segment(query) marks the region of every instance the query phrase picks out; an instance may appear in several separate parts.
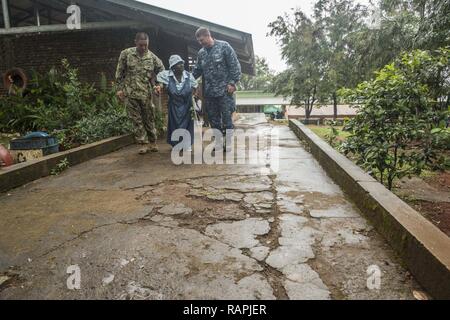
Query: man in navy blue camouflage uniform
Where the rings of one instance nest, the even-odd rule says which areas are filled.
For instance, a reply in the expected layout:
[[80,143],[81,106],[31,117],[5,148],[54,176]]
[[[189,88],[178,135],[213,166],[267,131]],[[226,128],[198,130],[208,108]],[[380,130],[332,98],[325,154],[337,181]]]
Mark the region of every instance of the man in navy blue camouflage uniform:
[[193,71],[193,74],[196,79],[202,76],[204,89],[203,95],[205,107],[211,127],[219,130],[225,135],[227,130],[234,130],[232,115],[236,110],[236,105],[234,95],[236,88],[236,84],[240,81],[241,75],[241,66],[234,50],[227,42],[214,39],[211,35],[209,30],[205,28],[199,28],[196,33],[197,41],[204,47],[199,51],[197,61]]

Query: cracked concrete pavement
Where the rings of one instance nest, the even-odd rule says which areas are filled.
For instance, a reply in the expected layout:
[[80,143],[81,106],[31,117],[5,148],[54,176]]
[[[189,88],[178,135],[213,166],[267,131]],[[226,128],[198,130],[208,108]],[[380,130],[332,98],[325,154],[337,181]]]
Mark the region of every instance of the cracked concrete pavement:
[[[279,170],[275,171],[262,165],[172,165],[169,147],[164,146],[159,154],[137,155],[137,146],[132,146],[71,168],[59,176],[45,178],[0,196],[1,217],[0,234],[0,299],[328,299],[413,299],[412,291],[420,288],[390,248],[302,145],[287,126],[269,124],[259,115],[243,115],[237,125],[242,128],[253,128],[258,135],[278,134],[279,146],[264,149],[268,159],[279,155]],[[367,268],[373,264],[381,269],[381,289],[372,291],[367,288]],[[78,265],[81,272],[81,289],[72,291],[67,288],[67,267]]]

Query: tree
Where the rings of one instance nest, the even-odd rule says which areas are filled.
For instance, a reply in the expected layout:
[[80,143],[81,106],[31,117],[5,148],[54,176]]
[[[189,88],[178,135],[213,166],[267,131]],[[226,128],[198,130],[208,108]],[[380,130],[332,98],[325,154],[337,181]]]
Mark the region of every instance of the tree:
[[416,9],[419,13],[420,18],[418,31],[414,39],[414,47],[424,49],[436,49],[450,45],[450,38],[449,34],[450,26],[450,0],[416,0]]
[[443,106],[441,99],[449,95],[450,67],[450,47],[436,52],[417,50],[410,53],[406,53],[378,72],[374,80],[362,83],[355,90],[342,90],[342,94],[351,102],[357,101],[360,106],[357,116],[348,123],[346,128],[352,134],[342,146],[342,150],[347,154],[353,155],[359,164],[392,190],[394,180],[415,174],[419,174],[427,165],[438,165],[446,160],[438,155],[438,149],[444,146],[441,141],[448,138],[448,132],[445,128],[445,120],[449,115],[448,109],[449,103],[448,98]]
[[287,62],[289,69],[278,77],[274,82],[272,89],[275,93],[293,98],[292,102],[305,108],[306,117],[309,117],[316,102],[325,103],[331,100],[334,106],[334,117],[337,117],[338,96],[337,91],[343,87],[354,87],[359,82],[364,79],[354,63],[355,53],[354,44],[355,38],[354,34],[365,26],[363,19],[366,14],[367,8],[348,0],[319,0],[315,5],[312,19],[308,18],[301,10],[294,11],[292,17],[286,14],[270,24],[271,31],[270,35],[277,37],[281,46],[283,56]]
[[271,70],[267,62],[266,58],[256,56],[255,62],[255,66],[256,72],[255,76],[243,75],[239,85],[240,86],[240,90],[245,91],[265,91],[270,87],[272,82],[275,75],[275,71]]
[[282,56],[287,61],[288,69],[280,74],[275,78],[270,90],[286,98],[291,98],[291,104],[306,108],[305,109],[306,118],[309,119],[313,108],[318,99],[320,86],[323,76],[325,62],[323,58],[322,38],[323,36],[322,30],[300,10],[298,9],[294,11],[292,16],[287,14],[280,16],[273,22],[268,25],[271,29],[269,35],[277,37],[278,41],[281,46]]
[[315,4],[314,17],[318,26],[322,31],[324,35],[321,39],[324,43],[320,46],[324,49],[324,57],[326,62],[323,80],[321,83],[321,94],[320,101],[323,103],[330,100],[333,102],[334,110],[334,119],[337,119],[338,90],[343,87],[355,87],[362,79],[361,74],[354,63],[354,34],[360,30],[365,26],[363,18],[367,15],[367,7],[357,4],[350,0],[320,0]]
[[416,49],[431,50],[450,45],[449,28],[450,30],[450,0],[380,0],[372,8],[372,12],[379,16],[379,20],[376,26],[367,25],[354,34],[355,54],[355,63],[364,77],[368,79],[373,76],[373,72],[390,63],[403,52]]
[[[401,54],[416,49],[438,48],[449,44],[450,14],[450,0],[379,0],[376,5],[369,7],[357,4],[350,0],[318,0],[314,7],[314,15],[310,18],[298,9],[279,17],[269,25],[270,29],[269,35],[276,37],[281,48],[282,56],[289,67],[275,78],[269,89],[277,94],[292,99],[292,104],[304,107],[308,119],[314,106],[331,101],[334,105],[334,117],[337,118],[337,106],[339,102],[338,90],[345,87],[353,88],[362,81],[372,79],[375,71],[389,64]],[[377,23],[370,23],[368,18],[370,10],[379,17]],[[442,95],[436,95],[436,99],[442,99]]]
[[375,25],[371,25],[369,22],[358,31],[353,37],[355,49],[355,64],[362,75],[364,79],[371,79],[375,71],[390,63],[402,52],[412,50],[413,46],[413,39],[418,30],[418,17],[407,2],[410,1],[388,0],[380,0],[376,6],[372,7],[372,13],[378,16],[379,20]]

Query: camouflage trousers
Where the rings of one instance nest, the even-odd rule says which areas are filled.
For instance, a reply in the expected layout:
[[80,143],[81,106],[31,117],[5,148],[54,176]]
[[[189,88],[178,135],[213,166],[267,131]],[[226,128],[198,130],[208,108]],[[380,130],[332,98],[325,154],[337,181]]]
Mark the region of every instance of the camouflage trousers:
[[230,130],[234,129],[232,115],[236,110],[236,106],[235,101],[233,96],[227,94],[221,97],[205,97],[204,101],[209,123],[213,129],[217,129],[221,131],[225,134],[226,130]]
[[134,125],[134,131],[136,142],[140,144],[145,144],[152,143],[156,142],[157,138],[157,132],[155,122],[155,107],[150,96],[147,100],[142,99],[128,98],[124,100],[128,115],[132,121]]

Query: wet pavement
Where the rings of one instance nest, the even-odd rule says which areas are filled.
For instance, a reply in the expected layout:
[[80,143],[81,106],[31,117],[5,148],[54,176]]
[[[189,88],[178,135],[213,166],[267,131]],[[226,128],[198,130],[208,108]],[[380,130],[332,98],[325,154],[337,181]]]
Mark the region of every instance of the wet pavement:
[[[287,126],[269,124],[260,115],[243,115],[238,122],[239,127],[254,130],[254,135],[279,137],[277,145],[262,144],[264,155],[272,165],[278,157],[277,167],[263,164],[217,165],[173,165],[168,146],[164,146],[159,154],[138,155],[135,145],[71,168],[59,176],[45,178],[0,196],[1,217],[0,234],[0,299],[413,299],[412,291],[419,288],[408,272],[402,267],[396,255],[302,145]],[[79,290],[69,290],[67,284],[69,266],[78,266],[81,273],[81,286]],[[368,267],[376,265],[381,271],[380,289],[368,289]]]

